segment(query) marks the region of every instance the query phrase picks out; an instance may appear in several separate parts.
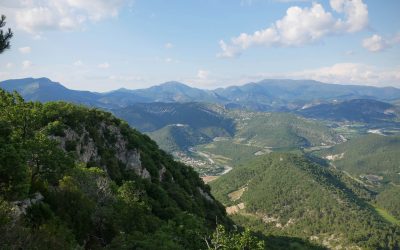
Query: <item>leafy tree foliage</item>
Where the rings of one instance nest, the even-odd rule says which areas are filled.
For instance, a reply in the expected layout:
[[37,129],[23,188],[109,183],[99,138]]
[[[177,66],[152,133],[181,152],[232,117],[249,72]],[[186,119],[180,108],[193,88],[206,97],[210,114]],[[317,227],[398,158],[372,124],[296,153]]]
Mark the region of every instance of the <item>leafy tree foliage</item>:
[[[225,214],[224,207],[211,197],[209,187],[204,184],[194,170],[175,161],[146,136],[132,129],[124,122],[105,112],[65,103],[49,103],[45,104],[26,102],[16,93],[9,93],[0,89],[0,249],[24,249],[27,245],[31,249],[105,249],[205,249],[204,236],[211,234],[215,226],[215,218],[228,227],[232,224]],[[142,176],[133,169],[129,169],[121,159],[120,152],[139,152],[142,168],[149,172]],[[89,151],[92,155],[89,160],[85,158]]]
[[205,240],[207,244],[207,248],[210,250],[217,250],[221,249],[230,250],[260,250],[265,249],[265,245],[264,241],[258,239],[252,235],[251,230],[247,229],[241,233],[237,232],[230,233],[226,231],[225,227],[222,225],[218,225],[211,238]]

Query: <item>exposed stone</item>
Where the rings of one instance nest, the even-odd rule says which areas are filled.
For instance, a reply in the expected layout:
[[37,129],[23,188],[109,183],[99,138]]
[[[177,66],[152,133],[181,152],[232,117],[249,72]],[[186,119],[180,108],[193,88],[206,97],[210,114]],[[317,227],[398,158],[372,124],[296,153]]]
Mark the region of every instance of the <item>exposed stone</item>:
[[19,218],[21,215],[25,215],[28,208],[44,199],[43,195],[40,193],[38,192],[34,194],[32,198],[25,199],[20,201],[16,201],[12,203],[13,205],[13,213],[15,217],[15,218]]
[[[120,130],[117,126],[111,125],[107,126],[104,122],[100,124],[99,133],[103,135],[106,131],[112,134],[116,138],[115,144],[111,145],[115,150],[117,159],[126,165],[126,170],[133,170],[137,174],[143,178],[150,178],[151,176],[147,169],[142,166],[140,158],[140,152],[136,149],[127,149],[128,142],[124,138]],[[88,132],[84,128],[81,135],[80,135],[70,128],[64,130],[64,137],[56,136],[50,136],[50,138],[54,139],[59,142],[62,149],[66,151],[66,141],[73,141],[77,142],[76,149],[77,156],[79,162],[87,163],[91,161],[100,162],[100,157],[98,153],[98,149],[95,144],[94,140],[90,136]],[[107,166],[100,166],[105,169]]]
[[[69,141],[75,141],[77,142],[76,151],[78,157],[78,161],[80,162],[87,163],[90,161],[98,161],[99,159],[97,148],[92,138],[90,137],[88,132],[84,129],[81,135],[78,135],[75,131],[70,128],[68,128],[64,130],[65,137],[64,135],[63,137],[57,136],[50,136],[50,138],[55,140],[59,142],[60,143],[60,147],[65,151],[66,151],[66,142]],[[87,137],[87,142],[85,141],[85,137]]]
[[126,165],[126,169],[129,170],[133,170],[137,174],[143,178],[150,178],[151,176],[147,169],[144,168],[141,163],[140,157],[140,153],[137,149],[129,150],[127,148],[128,142],[125,140],[118,127],[111,125],[106,127],[116,138],[115,146],[116,152],[116,156],[120,161]]

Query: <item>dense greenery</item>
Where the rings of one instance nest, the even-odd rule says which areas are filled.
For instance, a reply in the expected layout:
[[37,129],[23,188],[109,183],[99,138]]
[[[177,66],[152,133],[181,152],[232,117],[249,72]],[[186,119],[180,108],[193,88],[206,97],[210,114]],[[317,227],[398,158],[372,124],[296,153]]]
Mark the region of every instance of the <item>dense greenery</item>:
[[[157,145],[146,136],[130,128],[127,124],[105,112],[64,103],[49,103],[45,104],[26,102],[17,94],[8,94],[0,89],[0,240],[2,249],[73,249],[79,246],[88,249],[108,248],[113,249],[197,249],[207,248],[203,237],[211,234],[217,217],[218,222],[230,226],[223,207],[210,196],[209,189],[192,169],[174,161],[171,157],[158,149]],[[121,149],[125,153],[139,152],[142,165],[142,172],[129,168],[119,156]]]
[[[375,185],[380,182],[384,184],[389,182],[393,182],[396,184],[400,184],[400,164],[399,166],[400,158],[399,150],[400,148],[400,136],[385,136],[373,134],[368,134],[337,145],[329,149],[323,150],[316,154],[325,158],[329,155],[337,155],[336,159],[332,163],[338,168],[347,172],[369,184]],[[365,177],[367,175],[377,175],[377,180],[373,179]]]
[[243,138],[246,142],[263,147],[302,147],[335,143],[340,141],[340,138],[335,133],[322,123],[305,119],[297,116],[285,113],[253,113],[237,112],[238,120],[238,132],[234,135],[238,138]]
[[[232,165],[237,165],[248,161],[254,158],[256,153],[263,149],[261,148],[233,142],[232,140],[223,140],[221,141],[215,141],[211,143],[205,145],[201,145],[197,147],[197,149],[206,152],[210,153],[214,155],[222,156],[225,157],[220,159],[224,159],[227,161],[224,163],[228,163]],[[214,158],[215,161],[219,159]]]
[[154,132],[146,133],[155,141],[156,141],[160,148],[168,152],[183,151],[187,151],[189,147],[191,147],[199,144],[203,144],[211,141],[211,138],[206,137],[201,133],[187,125],[169,125]]
[[[382,218],[368,202],[373,198],[373,194],[361,185],[345,175],[333,169],[326,168],[310,162],[303,157],[289,154],[273,153],[253,162],[236,168],[226,175],[211,183],[215,196],[225,204],[230,205],[244,203],[245,208],[232,217],[237,223],[268,234],[296,236],[305,239],[311,238],[332,247],[339,245],[344,246],[359,246],[366,249],[395,249],[399,247],[400,237],[400,228]],[[230,193],[244,188],[243,194],[237,199],[232,199]]]
[[398,222],[400,222],[400,188],[399,186],[389,185],[389,186],[377,195],[376,202],[378,206],[384,209],[390,213],[397,221]]

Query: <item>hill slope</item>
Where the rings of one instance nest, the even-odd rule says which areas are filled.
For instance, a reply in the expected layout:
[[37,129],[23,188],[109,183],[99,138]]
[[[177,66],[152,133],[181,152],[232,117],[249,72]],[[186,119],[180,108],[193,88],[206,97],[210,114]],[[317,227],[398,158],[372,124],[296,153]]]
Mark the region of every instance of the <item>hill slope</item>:
[[251,227],[255,230],[259,230],[267,234],[286,235],[295,236],[320,242],[331,248],[340,246],[354,248],[358,246],[364,249],[392,249],[397,247],[400,241],[400,228],[382,218],[366,201],[372,195],[360,185],[338,172],[330,170],[310,162],[303,157],[287,154],[274,153],[253,162],[234,169],[230,172],[211,183],[215,196],[229,206],[236,205],[227,211],[234,214],[232,218],[238,223]]
[[18,95],[11,95],[0,89],[0,249],[24,249],[28,246],[32,249],[75,249],[80,247],[88,249],[102,249],[106,247],[113,249],[198,249],[205,248],[204,236],[210,234],[216,219],[223,224],[229,225],[223,208],[210,194],[210,190],[192,169],[175,161],[146,136],[132,129],[124,122],[105,112],[65,103],[25,103]]
[[322,145],[338,143],[342,141],[342,138],[336,134],[325,125],[319,122],[308,120],[291,114],[283,113],[250,113],[238,112],[238,121],[237,132],[235,135],[236,138],[243,139],[243,142],[247,142],[253,145],[264,147],[302,147]]
[[364,179],[367,183],[375,185],[381,183],[393,182],[396,184],[400,184],[400,168],[399,164],[400,160],[400,136],[386,136],[371,134],[359,137],[358,137],[344,143],[322,151],[317,154],[332,161],[333,164],[339,169],[347,171],[355,177]]
[[225,112],[223,108],[217,105],[213,105],[198,103],[138,103],[124,108],[112,110],[114,113],[128,122],[132,126],[143,132],[151,132],[172,124],[183,124],[188,125],[193,128],[201,130],[205,132],[209,129],[211,133],[214,127],[216,128],[226,135],[232,134],[235,128],[234,125],[233,120],[226,117],[223,113]]
[[18,79],[3,81],[0,83],[0,87],[9,92],[16,91],[21,95],[27,100],[32,101],[42,101],[40,102],[58,101],[60,100],[65,101],[93,106],[94,105],[101,105],[96,101],[101,95],[97,93],[86,91],[81,91],[71,90],[56,82],[54,82],[47,78],[26,78],[24,79]]
[[196,130],[187,125],[179,124],[173,125],[168,125],[156,131],[147,134],[153,139],[153,140],[157,142],[160,147],[167,152],[186,151],[191,147],[199,144],[203,144],[211,141],[211,138],[210,138]]
[[354,99],[352,100],[335,103],[322,104],[299,110],[298,113],[306,117],[329,120],[340,121],[363,122],[367,123],[387,121],[394,121],[400,118],[400,112],[399,108],[391,104],[369,99]]

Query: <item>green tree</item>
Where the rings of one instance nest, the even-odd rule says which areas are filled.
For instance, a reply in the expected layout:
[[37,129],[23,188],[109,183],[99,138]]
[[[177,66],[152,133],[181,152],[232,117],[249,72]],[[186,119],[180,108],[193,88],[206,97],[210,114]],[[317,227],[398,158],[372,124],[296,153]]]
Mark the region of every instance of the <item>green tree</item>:
[[[0,54],[4,52],[5,50],[10,48],[10,44],[9,40],[12,38],[13,34],[10,28],[6,31],[8,32],[4,32],[1,28],[0,31]],[[5,21],[6,17],[5,15],[1,15],[0,22],[0,28],[4,27],[6,23]]]
[[221,225],[217,225],[217,227],[214,232],[210,239],[205,239],[207,246],[208,250],[260,250],[265,249],[265,245],[264,241],[260,240],[253,236],[250,230],[248,229],[241,233],[237,232],[230,233],[226,231],[225,227]]
[[60,149],[57,142],[53,140],[48,138],[45,134],[38,132],[32,139],[28,141],[26,146],[29,151],[28,160],[28,164],[30,172],[31,188],[39,181],[44,181],[49,183],[53,185],[57,184],[59,178],[61,178],[64,171],[74,165],[74,161]]

